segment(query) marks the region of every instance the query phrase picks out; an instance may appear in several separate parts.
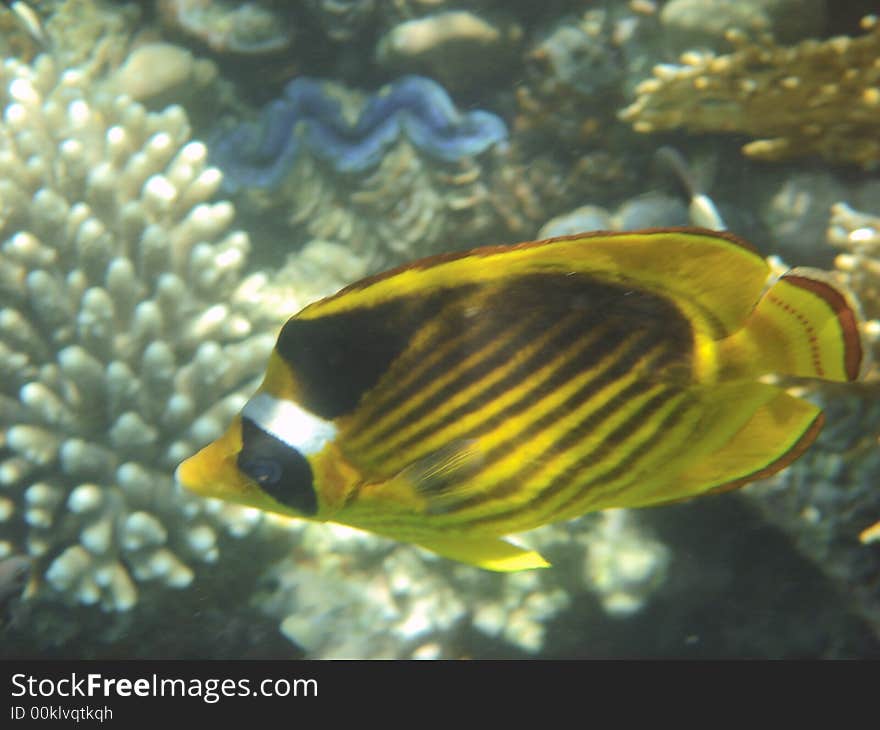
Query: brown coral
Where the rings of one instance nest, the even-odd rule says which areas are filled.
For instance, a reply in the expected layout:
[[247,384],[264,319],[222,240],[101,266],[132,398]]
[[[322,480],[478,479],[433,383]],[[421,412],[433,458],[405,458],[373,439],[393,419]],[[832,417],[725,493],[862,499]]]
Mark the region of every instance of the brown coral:
[[866,16],[861,22],[866,34],[855,38],[841,36],[822,41],[808,40],[791,47],[779,46],[768,39],[756,44],[735,36],[731,39],[737,46],[735,53],[720,56],[692,52],[682,55],[682,65],[661,65],[654,67],[654,78],[643,81],[636,89],[637,99],[619,115],[641,133],[683,128],[692,132],[738,132],[759,138],[743,146],[743,153],[756,159],[775,160],[816,153],[831,162],[855,163],[867,168],[880,163],[880,24],[875,16]]

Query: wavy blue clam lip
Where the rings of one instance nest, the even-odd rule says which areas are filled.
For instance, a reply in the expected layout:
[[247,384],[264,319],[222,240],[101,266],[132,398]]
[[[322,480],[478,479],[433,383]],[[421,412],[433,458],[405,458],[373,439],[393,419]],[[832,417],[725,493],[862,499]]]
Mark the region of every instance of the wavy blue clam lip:
[[459,112],[443,87],[431,79],[410,75],[396,80],[370,97],[353,123],[346,119],[339,100],[328,94],[324,82],[306,76],[295,79],[286,86],[283,97],[266,106],[255,122],[245,122],[217,133],[209,140],[211,161],[224,172],[224,188],[230,193],[246,187],[276,188],[293,165],[302,146],[341,173],[358,173],[379,164],[387,149],[403,136],[419,150],[428,156],[448,163],[477,155],[508,138],[505,122],[495,114],[481,110]]

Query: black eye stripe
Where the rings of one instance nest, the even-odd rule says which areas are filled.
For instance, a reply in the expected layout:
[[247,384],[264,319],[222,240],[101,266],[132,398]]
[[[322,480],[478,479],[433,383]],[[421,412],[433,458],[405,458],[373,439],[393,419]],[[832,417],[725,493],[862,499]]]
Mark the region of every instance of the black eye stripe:
[[283,505],[291,507],[306,515],[314,515],[317,511],[318,506],[312,470],[306,458],[298,451],[265,431],[251,419],[242,417],[242,448],[237,457],[237,466],[240,471],[259,485],[261,489]]

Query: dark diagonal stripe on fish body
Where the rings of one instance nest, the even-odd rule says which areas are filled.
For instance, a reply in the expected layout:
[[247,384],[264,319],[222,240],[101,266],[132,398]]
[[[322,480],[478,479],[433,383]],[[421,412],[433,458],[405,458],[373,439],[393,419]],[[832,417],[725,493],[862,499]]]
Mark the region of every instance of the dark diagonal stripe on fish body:
[[[650,388],[656,387],[656,383],[643,379],[638,379],[625,385],[622,389],[602,403],[603,394],[608,388],[621,381],[640,360],[649,365],[651,360],[663,355],[653,337],[644,335],[635,341],[615,359],[608,363],[603,363],[605,369],[595,377],[591,378],[574,393],[562,402],[527,425],[526,429],[501,442],[487,454],[479,474],[491,483],[493,467],[501,460],[509,457],[512,450],[521,449],[534,439],[540,436],[568,414],[581,409],[585,410],[574,427],[590,433],[615,414],[622,406]],[[506,479],[502,478],[482,492],[457,503],[447,505],[443,511],[449,513],[475,509],[492,500],[498,500],[500,511],[491,514],[493,518],[506,519],[521,511],[527,511],[532,505],[534,498],[509,510],[505,509],[504,498],[510,494]],[[526,486],[536,472],[544,465],[522,464],[523,472],[513,477],[518,484]],[[475,519],[481,524],[488,516]],[[647,349],[653,339],[654,350]]]
[[[456,333],[461,330],[477,330],[477,336],[485,338],[486,343],[481,343],[473,349],[483,349],[491,339],[506,336],[512,323],[527,322],[527,328],[518,339],[506,346],[504,357],[513,358],[549,328],[568,316],[587,314],[593,322],[598,320],[597,307],[591,307],[589,301],[584,302],[583,283],[575,286],[563,277],[540,275],[515,278],[514,283],[502,283],[480,297],[474,294],[456,302],[454,307],[447,308],[440,316],[452,320],[449,332]],[[443,376],[439,368],[421,378],[419,385],[428,390],[435,378]],[[455,382],[458,387],[465,387],[478,378],[463,372],[461,378]],[[561,347],[561,343],[547,343],[548,357]],[[399,392],[394,402],[406,400],[412,394]],[[432,344],[434,348],[445,348],[445,342],[441,339]],[[604,286],[599,290],[605,299],[609,297]],[[447,367],[452,357],[443,359]],[[408,353],[404,353],[401,360],[408,360]],[[572,330],[569,336],[573,338],[578,334]],[[593,299],[601,299],[594,292]],[[410,420],[417,420],[422,416],[418,415]],[[379,417],[385,417],[384,413],[378,412]],[[443,338],[442,329],[437,336]],[[586,323],[582,323],[581,328],[585,330]]]
[[[637,461],[651,459],[653,450],[664,436],[664,429],[673,427],[687,411],[681,391],[665,388],[652,396],[635,411],[622,423],[616,427],[594,448],[579,455],[576,461],[554,477],[533,504],[534,508],[543,515],[556,515],[564,512],[585,497],[586,491],[595,486],[600,492],[606,483],[627,473],[631,476],[635,474]],[[670,404],[670,410],[664,414],[662,408]],[[662,424],[663,429],[655,428],[658,423]]]
[[584,465],[568,477],[572,484],[578,485],[576,490],[553,510],[552,514],[560,515],[559,519],[565,519],[566,513],[575,513],[575,506],[587,508],[577,503],[589,495],[589,503],[606,503],[621,493],[644,476],[646,469],[653,468],[663,455],[674,448],[680,447],[684,439],[692,433],[692,428],[685,429],[685,433],[673,435],[674,429],[684,422],[686,416],[695,413],[694,402],[682,394],[669,411],[654,420],[649,434],[640,442],[631,445],[628,451],[616,464],[597,474],[589,475],[589,467]]
[[[632,327],[651,326],[673,336],[669,323],[683,320],[674,305],[658,296],[612,284],[597,282],[585,276],[564,276],[557,274],[533,274],[503,282],[485,294],[472,292],[458,299],[437,316],[459,320],[462,327],[487,332],[486,337],[497,337],[508,331],[511,321],[534,320],[521,337],[502,350],[509,359],[515,357],[518,350],[527,348],[530,338],[538,338],[553,325],[574,315],[576,319],[571,331],[544,345],[543,360],[551,359],[572,341],[587,334],[598,325],[612,319],[618,322],[623,337]],[[430,415],[440,402],[473,383],[492,368],[488,360],[471,373],[459,370],[461,377],[447,381],[449,385],[432,399],[412,397],[415,386],[395,390],[394,382],[387,384],[389,393],[377,401],[356,417],[358,426],[348,429],[352,448],[371,450],[369,442],[378,443],[387,436],[394,440],[393,431],[412,430],[413,424]],[[454,360],[451,356],[418,380],[418,384],[428,389],[433,376],[441,377],[442,368]],[[492,392],[481,395],[471,410],[475,410],[500,391],[497,386]],[[543,359],[531,357],[528,361],[533,368],[539,367]],[[446,349],[446,343],[442,340],[432,344],[432,349]],[[415,404],[404,405],[408,398],[422,402],[417,411]],[[523,378],[528,377],[528,371],[521,367],[517,372]],[[409,363],[409,353],[402,353],[400,361]],[[444,329],[438,327],[437,336],[443,338]],[[513,381],[508,378],[504,382],[508,387]]]
[[[457,434],[457,438],[474,438],[493,429],[507,418],[523,410],[547,393],[552,392],[563,382],[579,372],[583,366],[571,366],[571,359],[560,356],[557,361],[551,361],[545,373],[530,383],[526,376],[534,376],[539,373],[534,367],[547,359],[546,348],[536,348],[526,359],[517,363],[501,378],[471,399],[461,404],[437,418],[435,414],[426,414],[424,421],[411,424],[406,440],[388,445],[405,451],[415,449],[422,451],[425,447],[419,443],[421,439],[434,438],[445,431],[465,422],[466,417],[483,412],[482,418],[470,424],[465,432]],[[609,350],[607,342],[603,342],[606,331],[600,328],[587,337],[573,338],[570,333],[577,331],[577,327],[565,326],[569,323],[562,323],[558,331],[553,333],[552,342],[568,339],[569,347],[584,358],[597,359]]]
[[[365,401],[363,415],[358,417],[358,423],[374,423],[358,432],[356,426],[352,426],[352,443],[356,446],[371,442],[380,443],[395,431],[400,431],[433,412],[459,390],[483,377],[509,360],[511,353],[520,350],[533,339],[528,320],[514,323],[502,332],[493,332],[487,337],[486,325],[471,328],[471,336],[456,340],[459,344],[454,348],[444,348],[442,343],[429,343],[429,349],[440,350],[443,354],[442,359],[421,373],[419,377],[400,392],[395,388],[378,388],[376,402]],[[401,357],[408,366],[410,352]],[[383,391],[389,394],[383,399]]]
[[[577,435],[568,436],[572,444],[581,439],[584,431],[589,432],[633,398],[664,380],[667,366],[673,366],[674,380],[678,381],[691,362],[692,348],[679,349],[683,343],[691,344],[689,324],[680,315],[667,321],[667,327],[642,327],[635,332],[622,327],[612,328],[595,346],[599,351],[596,357],[573,357],[559,365],[540,387],[529,390],[528,394],[498,411],[476,429],[458,436],[469,439],[487,435],[491,442],[493,430],[501,433],[505,422],[541,401],[551,400],[553,395],[580,377],[584,380],[575,392],[566,395],[550,410],[535,409],[536,416],[512,433],[502,433],[500,439],[495,437],[496,446],[482,456],[479,469],[469,480],[479,485],[458,494],[451,493],[433,507],[436,513],[448,513],[467,508],[477,508],[489,500],[501,501],[512,493],[506,475],[492,475],[497,462],[509,458],[512,450],[528,450],[528,443],[552,430],[553,425],[616,382],[630,376],[638,379],[603,405],[595,402],[581,420]],[[626,348],[614,350],[608,345],[609,337],[619,345],[626,343]],[[526,474],[515,477],[522,484],[529,480]]]
[[[593,376],[585,381],[577,390],[551,409],[528,423],[516,435],[517,443],[525,443],[537,437],[567,414],[584,405],[597,394],[629,372],[637,362],[651,353],[651,347],[657,344],[649,334],[619,343],[621,348],[607,353],[605,358],[595,364]],[[483,462],[483,472],[489,471],[494,463],[510,453],[511,444],[503,441],[488,452]],[[578,373],[583,372],[580,368],[566,372],[559,368],[554,375],[555,383],[542,394],[546,396],[556,391]],[[516,408],[502,414],[505,418],[515,415],[531,404],[519,402]],[[602,407],[616,408],[622,394],[618,395]],[[601,408],[591,414],[596,417]],[[534,398],[531,403],[537,402],[538,398]],[[500,425],[501,418],[495,425]]]
[[[642,371],[642,377],[631,385],[629,389],[616,394],[610,402],[601,408],[587,414],[555,443],[553,449],[555,457],[562,455],[579,444],[596,429],[603,419],[603,408],[611,406],[616,409],[626,404],[627,394],[637,395],[651,387],[663,382],[662,378],[651,377],[652,372],[662,373],[665,367],[677,363],[681,354],[668,347],[664,347],[655,339],[652,343],[658,348],[648,353],[645,347],[640,354],[637,350],[632,352],[628,363],[623,363],[618,371],[621,375],[630,370],[638,364]],[[640,424],[632,417],[625,422],[604,442],[600,444],[600,448],[593,457],[596,461],[610,451],[615,442],[615,438],[622,438],[629,434],[625,431],[635,430]],[[672,394],[678,391],[665,387],[662,392]],[[644,414],[636,413],[635,415],[644,418],[651,414],[649,412]],[[663,403],[657,403],[658,409]]]
[[[556,351],[561,343],[568,342],[569,347],[586,347],[592,338],[577,338],[579,330],[576,315],[570,315],[532,338],[530,330],[528,342],[523,347],[505,348],[505,354],[496,359],[496,367],[483,376],[466,383],[455,380],[454,392],[449,392],[449,399],[433,410],[424,411],[420,420],[410,416],[405,417],[403,422],[397,424],[397,432],[364,445],[380,459],[386,454],[399,451],[400,444],[413,442],[421,438],[433,438],[468,414],[490,404],[496,396],[505,394],[512,386],[522,382],[546,361],[548,351]],[[427,453],[420,448],[420,453]]]

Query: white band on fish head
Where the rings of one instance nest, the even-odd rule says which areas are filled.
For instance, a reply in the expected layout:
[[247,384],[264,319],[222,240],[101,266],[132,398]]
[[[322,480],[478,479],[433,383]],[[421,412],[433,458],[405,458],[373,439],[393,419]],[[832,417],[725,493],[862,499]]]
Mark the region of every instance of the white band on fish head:
[[318,453],[328,441],[332,441],[337,435],[337,429],[332,422],[319,418],[292,401],[276,398],[266,393],[258,393],[247,402],[242,411],[242,416],[251,420],[266,432],[305,455]]

